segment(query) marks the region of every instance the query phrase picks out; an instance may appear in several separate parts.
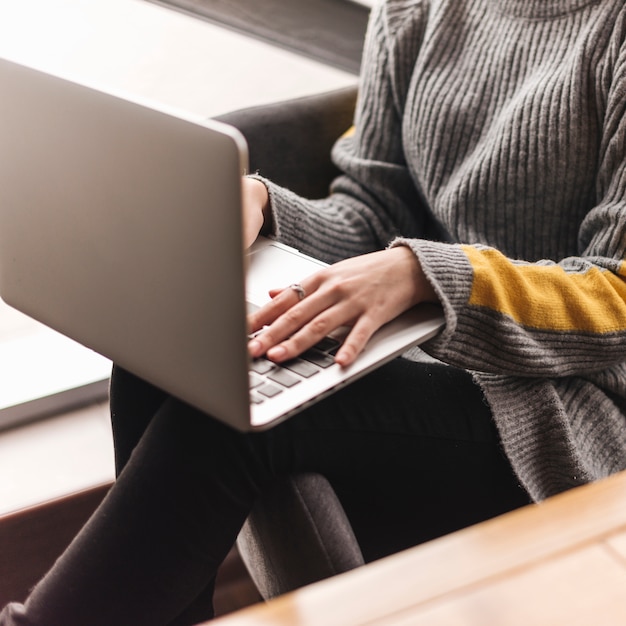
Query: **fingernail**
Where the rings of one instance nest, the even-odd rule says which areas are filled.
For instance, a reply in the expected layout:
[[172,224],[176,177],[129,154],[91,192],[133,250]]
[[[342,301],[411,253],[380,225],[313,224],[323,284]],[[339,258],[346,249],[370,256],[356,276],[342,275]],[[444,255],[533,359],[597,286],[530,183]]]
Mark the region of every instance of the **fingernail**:
[[271,359],[278,360],[285,356],[286,352],[286,348],[280,345],[272,347],[267,353],[267,356]]
[[260,355],[261,348],[261,343],[257,340],[251,340],[248,344],[248,349],[250,354],[255,357]]
[[350,364],[351,360],[350,355],[343,350],[339,350],[335,356],[335,362],[340,366],[344,367]]

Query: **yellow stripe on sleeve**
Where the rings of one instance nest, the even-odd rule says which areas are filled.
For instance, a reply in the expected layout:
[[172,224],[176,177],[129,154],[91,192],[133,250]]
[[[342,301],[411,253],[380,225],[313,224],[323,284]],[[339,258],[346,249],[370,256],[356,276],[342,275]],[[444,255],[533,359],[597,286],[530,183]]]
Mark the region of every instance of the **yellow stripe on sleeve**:
[[520,265],[511,263],[504,255],[493,249],[479,250],[470,246],[462,246],[474,270],[474,276],[469,304],[490,309],[508,316],[523,326],[545,330],[605,333],[626,330],[626,265],[623,261],[617,275],[594,267],[583,273],[569,275],[559,266]]
[[353,125],[345,131],[341,136],[340,138],[344,138],[351,137],[355,134],[356,129],[354,125]]

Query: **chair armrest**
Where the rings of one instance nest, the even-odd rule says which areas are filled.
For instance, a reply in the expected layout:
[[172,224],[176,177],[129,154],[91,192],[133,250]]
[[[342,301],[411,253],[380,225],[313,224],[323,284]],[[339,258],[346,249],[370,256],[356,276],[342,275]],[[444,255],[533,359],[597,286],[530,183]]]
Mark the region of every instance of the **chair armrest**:
[[241,131],[248,143],[250,166],[250,172],[256,172],[287,188],[307,198],[319,198],[327,195],[330,183],[339,172],[330,161],[330,151],[335,141],[352,125],[357,91],[356,85],[346,88],[285,101],[243,109],[215,117],[219,121],[232,125]]

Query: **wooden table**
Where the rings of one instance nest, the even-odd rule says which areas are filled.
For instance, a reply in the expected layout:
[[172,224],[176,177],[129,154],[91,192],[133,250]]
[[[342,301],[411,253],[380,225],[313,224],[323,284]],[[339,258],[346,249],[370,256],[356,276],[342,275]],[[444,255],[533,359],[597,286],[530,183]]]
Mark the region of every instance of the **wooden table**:
[[626,474],[620,474],[458,532],[262,604],[254,606],[213,622],[222,626],[260,626],[268,624],[290,626],[346,626],[358,624],[394,626],[444,626],[471,625],[482,626],[537,625],[626,626]]

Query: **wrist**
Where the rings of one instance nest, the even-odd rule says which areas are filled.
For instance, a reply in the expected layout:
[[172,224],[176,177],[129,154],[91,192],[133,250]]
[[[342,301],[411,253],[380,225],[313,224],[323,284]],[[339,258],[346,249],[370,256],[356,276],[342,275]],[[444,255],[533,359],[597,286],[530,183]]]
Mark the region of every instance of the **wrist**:
[[424,273],[420,260],[410,247],[403,245],[398,245],[389,249],[399,251],[396,253],[402,255],[409,265],[410,269],[411,280],[413,287],[413,300],[414,304],[424,302],[438,303],[439,299],[432,285]]
[[262,216],[263,222],[260,230],[261,234],[268,234],[272,229],[272,216],[268,190],[266,185],[260,180],[256,178],[248,177],[246,179],[249,192],[255,206],[260,208]]

